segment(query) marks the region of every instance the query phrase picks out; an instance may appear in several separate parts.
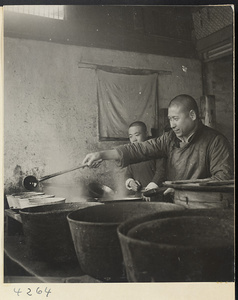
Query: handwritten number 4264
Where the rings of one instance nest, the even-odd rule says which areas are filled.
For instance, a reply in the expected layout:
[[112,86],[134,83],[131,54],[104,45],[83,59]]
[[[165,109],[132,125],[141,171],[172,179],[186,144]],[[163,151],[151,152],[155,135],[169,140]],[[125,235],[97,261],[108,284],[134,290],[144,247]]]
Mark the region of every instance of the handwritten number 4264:
[[[32,289],[28,288],[26,293],[28,296],[32,296],[34,292]],[[16,296],[20,296],[20,295],[22,292],[23,291],[19,288],[17,291],[14,287],[14,292],[18,295]],[[51,292],[51,289],[47,289],[47,286],[44,291],[46,295],[47,298]],[[38,286],[37,289],[35,291],[36,294],[42,294],[43,292]]]

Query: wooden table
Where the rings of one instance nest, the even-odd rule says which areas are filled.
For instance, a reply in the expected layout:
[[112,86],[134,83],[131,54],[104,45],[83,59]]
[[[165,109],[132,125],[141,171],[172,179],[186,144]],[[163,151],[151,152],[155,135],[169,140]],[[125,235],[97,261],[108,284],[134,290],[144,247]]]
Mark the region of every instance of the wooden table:
[[[56,264],[52,265],[46,262],[42,261],[31,260],[27,255],[27,248],[25,242],[24,237],[20,229],[22,227],[20,214],[10,209],[6,209],[5,212],[6,221],[6,225],[4,243],[4,252],[6,260],[9,260],[15,264],[19,268],[23,270],[24,276],[11,276],[6,275],[4,278],[4,282],[22,282],[26,283],[39,282],[61,283],[74,282],[82,283],[97,282],[101,282],[95,279],[90,276],[86,275],[80,268],[79,264],[75,263],[64,263]],[[18,227],[14,234],[12,227],[9,232],[9,224],[12,220]]]
[[[24,278],[18,278],[19,282],[23,282],[23,280],[30,280],[25,283],[34,281],[39,282],[61,283],[70,282],[101,282],[85,274],[80,268],[79,264],[71,263],[64,263],[56,264],[52,265],[48,263],[43,261],[39,261],[31,260],[26,255],[27,251],[23,236],[6,236],[4,243],[4,249],[5,255],[19,266],[29,274],[29,279],[25,275]],[[4,282],[11,282],[11,278],[7,275]],[[16,278],[13,278],[13,281],[16,282]],[[31,275],[35,280],[31,278]]]

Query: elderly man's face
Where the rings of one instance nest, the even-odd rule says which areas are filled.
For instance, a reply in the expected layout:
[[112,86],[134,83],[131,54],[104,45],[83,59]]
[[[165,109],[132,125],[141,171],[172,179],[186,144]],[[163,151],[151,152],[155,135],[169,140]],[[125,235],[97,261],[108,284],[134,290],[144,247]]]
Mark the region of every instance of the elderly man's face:
[[174,132],[178,138],[187,138],[194,131],[196,124],[195,120],[191,117],[190,113],[187,111],[181,106],[176,105],[172,105],[168,110],[168,116],[170,123],[170,125]]

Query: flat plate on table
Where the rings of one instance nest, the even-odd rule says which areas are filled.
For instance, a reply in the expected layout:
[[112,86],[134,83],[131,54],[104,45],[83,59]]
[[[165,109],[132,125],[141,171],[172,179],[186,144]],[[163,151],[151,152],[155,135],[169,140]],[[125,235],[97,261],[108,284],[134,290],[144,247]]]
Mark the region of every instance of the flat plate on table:
[[31,196],[28,198],[21,197],[15,196],[15,197],[11,195],[7,195],[7,199],[9,207],[9,208],[14,209],[21,209],[29,207],[38,206],[40,206],[48,204],[62,203],[66,201],[66,199],[64,198],[56,197],[53,195],[37,195]]
[[226,185],[218,185],[216,186],[212,185],[208,185],[197,183],[186,183],[182,184],[178,183],[179,184],[173,183],[166,183],[162,184],[166,187],[171,188],[182,190],[194,190],[201,191],[220,192],[234,192],[234,184]]
[[55,195],[39,195],[35,196],[27,197],[27,198],[30,202],[33,201],[40,201],[45,199],[43,198],[55,198]]
[[41,206],[42,205],[48,204],[63,203],[66,201],[66,198],[60,197],[47,197],[45,198],[39,198],[29,199],[29,203],[32,204],[36,204]]
[[41,195],[44,195],[44,192],[22,192],[18,193],[15,193],[11,195],[11,196],[23,199],[27,198],[34,197]]

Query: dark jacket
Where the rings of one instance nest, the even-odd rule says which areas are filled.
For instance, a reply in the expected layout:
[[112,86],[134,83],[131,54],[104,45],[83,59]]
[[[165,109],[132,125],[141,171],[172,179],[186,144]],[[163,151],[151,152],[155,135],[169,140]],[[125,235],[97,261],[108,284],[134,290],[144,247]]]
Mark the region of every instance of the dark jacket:
[[233,178],[233,160],[231,148],[226,138],[219,132],[200,123],[199,124],[197,130],[191,138],[188,143],[182,145],[172,130],[163,134],[161,137],[152,139],[141,143],[136,143],[119,146],[117,149],[120,155],[119,166],[124,167],[139,162],[163,157],[167,159],[167,180],[178,180],[199,179],[210,178],[213,180],[228,180]]
[[164,159],[159,159],[155,160],[144,161],[139,163],[129,165],[126,170],[125,175],[125,181],[129,178],[133,178],[133,179],[138,181],[141,183],[142,187],[146,187],[150,182],[155,182],[159,187],[166,179],[165,172],[166,174],[166,160]]

